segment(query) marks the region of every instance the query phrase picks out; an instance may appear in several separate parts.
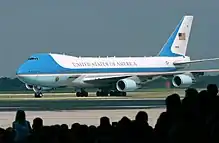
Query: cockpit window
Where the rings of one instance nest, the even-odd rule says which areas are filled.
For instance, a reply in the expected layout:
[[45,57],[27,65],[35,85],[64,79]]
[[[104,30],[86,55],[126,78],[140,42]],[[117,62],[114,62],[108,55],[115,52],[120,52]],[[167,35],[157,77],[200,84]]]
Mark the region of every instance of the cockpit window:
[[32,57],[28,58],[28,60],[37,60],[39,59],[35,57]]

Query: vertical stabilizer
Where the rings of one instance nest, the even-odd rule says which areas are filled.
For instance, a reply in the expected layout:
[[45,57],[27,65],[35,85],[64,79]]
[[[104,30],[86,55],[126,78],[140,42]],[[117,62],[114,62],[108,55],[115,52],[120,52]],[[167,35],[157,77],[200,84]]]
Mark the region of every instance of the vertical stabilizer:
[[185,56],[186,54],[187,47],[190,35],[192,23],[193,21],[193,16],[184,16],[181,20],[179,24],[178,24],[176,28],[167,41],[164,45],[160,52],[159,52],[158,56],[165,56],[172,57],[181,56]]

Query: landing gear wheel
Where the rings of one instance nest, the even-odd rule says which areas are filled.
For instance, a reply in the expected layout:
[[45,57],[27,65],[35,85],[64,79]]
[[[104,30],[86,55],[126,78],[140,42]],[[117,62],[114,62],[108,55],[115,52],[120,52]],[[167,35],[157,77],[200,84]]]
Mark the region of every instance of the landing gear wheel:
[[88,92],[84,91],[82,92],[76,92],[76,96],[79,97],[88,97]]
[[88,92],[83,92],[83,97],[88,97]]
[[40,92],[36,93],[34,95],[35,98],[40,98],[44,95]]
[[102,96],[100,97],[104,96],[108,96],[108,92],[106,91],[97,91],[96,94],[96,96]]
[[81,97],[81,92],[76,92],[76,96],[78,97]]
[[112,91],[110,91],[110,96],[126,96],[127,95],[126,92]]
[[97,91],[96,94],[96,96],[101,96],[101,92],[99,91]]
[[128,94],[125,92],[121,92],[122,94],[122,96],[126,96]]
[[108,92],[107,91],[103,91],[101,92],[102,96],[108,96]]

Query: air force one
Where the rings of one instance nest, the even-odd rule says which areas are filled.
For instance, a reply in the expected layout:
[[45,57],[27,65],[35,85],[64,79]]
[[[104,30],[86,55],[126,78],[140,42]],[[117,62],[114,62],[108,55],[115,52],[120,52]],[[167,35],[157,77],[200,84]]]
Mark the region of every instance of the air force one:
[[197,70],[181,70],[188,67],[190,64],[200,62],[218,60],[219,58],[215,58],[195,60],[190,60],[190,56],[186,56],[187,45],[189,40],[191,28],[193,20],[193,16],[184,16],[179,23],[176,28],[162,48],[157,56],[147,57],[77,57],[68,55],[52,53],[38,53],[31,56],[19,67],[16,73],[17,77],[26,85],[26,88],[35,92],[35,97],[43,97],[42,91],[52,90],[58,88],[71,88],[75,90],[78,97],[87,97],[88,93],[85,89],[93,88],[97,89],[96,96],[126,96],[126,92],[133,91],[147,86],[152,81],[161,78],[172,77],[172,84],[176,87],[187,87],[196,82],[196,78],[201,76],[206,72],[218,72],[219,69]]

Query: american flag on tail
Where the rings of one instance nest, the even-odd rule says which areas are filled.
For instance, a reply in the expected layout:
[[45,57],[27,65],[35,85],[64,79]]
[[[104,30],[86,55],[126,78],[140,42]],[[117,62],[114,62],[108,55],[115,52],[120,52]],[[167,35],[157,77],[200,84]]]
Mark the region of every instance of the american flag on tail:
[[185,40],[186,38],[186,37],[185,33],[178,33],[179,40]]

